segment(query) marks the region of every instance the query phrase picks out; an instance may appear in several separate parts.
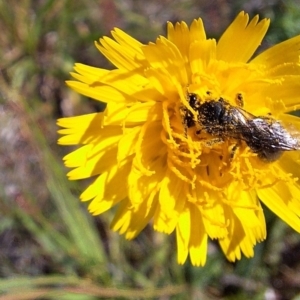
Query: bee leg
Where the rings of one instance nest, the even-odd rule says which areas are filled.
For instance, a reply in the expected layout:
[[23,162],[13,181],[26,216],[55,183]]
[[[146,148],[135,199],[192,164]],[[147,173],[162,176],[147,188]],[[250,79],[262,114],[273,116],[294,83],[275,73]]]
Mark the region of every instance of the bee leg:
[[195,130],[196,128],[195,132],[196,136],[198,136],[199,137],[201,133],[202,129],[202,128],[199,123],[195,123],[195,128],[196,126]]
[[180,106],[179,110],[180,112],[181,119],[184,132],[184,136],[187,137],[188,121],[188,111],[184,106]]
[[225,141],[220,137],[216,138],[214,138],[207,141],[205,141],[205,145],[208,147],[211,147],[217,144],[222,143]]
[[242,93],[238,93],[236,96],[236,99],[235,99],[237,106],[242,107],[244,106],[244,102],[243,95]]
[[[196,126],[196,130],[200,129],[200,128],[197,124],[194,119],[194,115],[184,106],[180,106],[179,110],[180,110],[181,119],[184,131],[184,136],[187,137],[187,132],[188,128],[190,128]],[[200,132],[202,130],[199,130],[199,134]]]
[[230,161],[232,161],[235,155],[236,151],[238,147],[238,144],[235,144],[232,148],[230,152]]

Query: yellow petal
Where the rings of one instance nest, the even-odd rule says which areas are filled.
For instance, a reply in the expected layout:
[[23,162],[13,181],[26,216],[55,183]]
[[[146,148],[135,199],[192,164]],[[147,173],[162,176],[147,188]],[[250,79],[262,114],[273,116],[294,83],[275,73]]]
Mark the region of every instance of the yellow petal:
[[119,140],[118,148],[118,152],[117,157],[118,162],[120,162],[124,159],[125,159],[129,156],[133,155],[136,151],[135,145],[138,139],[138,137],[140,133],[141,128],[137,126],[137,127],[134,128],[130,130],[130,132],[127,131],[125,135]]
[[123,44],[121,45],[112,39],[107,37],[103,37],[105,38],[100,39],[100,43],[94,42],[98,50],[110,61],[118,68],[130,71],[138,68],[143,66],[145,62],[144,61],[144,57],[139,46],[135,47],[128,46],[130,43]]
[[177,256],[177,260],[179,264],[183,264],[186,260],[189,252],[189,244],[191,227],[191,223],[190,212],[188,209],[184,209],[181,213],[179,217],[178,222],[176,229],[177,249],[178,253]]
[[143,47],[143,51],[147,60],[151,66],[155,69],[159,69],[166,74],[169,74],[170,80],[176,84],[179,82],[182,84],[188,84],[188,80],[185,65],[185,61],[180,52],[178,48],[172,43],[166,39],[162,37],[159,38],[155,44],[150,44]]
[[270,23],[270,19],[264,19],[259,22],[258,23],[259,17],[255,16],[249,23],[249,15],[241,12],[231,24],[223,34],[218,42],[217,49],[217,58],[229,62],[247,62],[252,56],[257,49],[265,35]]
[[278,44],[266,50],[253,59],[251,63],[257,64],[261,64],[265,65],[267,69],[271,69],[283,64],[291,62],[295,63],[299,63],[300,47],[300,35],[292,38]]
[[[97,215],[102,213],[106,211],[121,201],[125,199],[128,193],[127,185],[127,181],[123,179],[128,176],[131,166],[130,162],[128,162],[120,167],[115,165],[108,171],[101,174],[94,183],[89,186],[80,197],[82,201],[93,199],[88,208],[93,215]],[[118,187],[116,190],[116,185]]]
[[[258,195],[261,201],[272,211],[291,227],[298,232],[300,232],[300,222],[299,215],[294,211],[289,208],[286,201],[298,201],[293,198],[291,194],[286,195],[284,192],[285,191],[289,191],[289,187],[284,185],[284,183],[281,184],[273,187],[258,190]],[[284,186],[284,191],[279,188]],[[297,195],[299,200],[299,189]],[[299,210],[298,213],[299,214]]]
[[274,102],[277,101],[281,101],[286,107],[285,106],[285,111],[290,111],[295,109],[300,106],[299,105],[299,98],[300,80],[300,76],[290,75],[291,76],[286,75],[288,76],[281,77],[279,82],[279,80],[273,84],[268,85],[261,89],[261,92],[270,97]]
[[124,102],[128,101],[128,98],[126,98],[126,95],[120,92],[112,87],[105,85],[101,85],[93,87],[91,87],[88,85],[84,83],[75,81],[66,81],[66,84],[71,88],[77,92],[83,95],[94,99],[99,101],[108,103],[109,102]]
[[230,208],[228,207],[226,211],[226,217],[229,221],[228,234],[228,236],[220,240],[219,241],[221,247],[228,260],[233,262],[237,260],[241,259],[241,248],[245,239],[247,238],[239,220],[232,212]]
[[188,27],[186,23],[184,22],[178,23],[178,21],[175,25],[175,30],[174,30],[171,35],[172,26],[168,25],[168,40],[169,40],[176,45],[176,46],[180,52],[183,58],[187,60],[190,44],[190,32]]
[[133,53],[137,53],[142,54],[141,47],[144,45],[135,39],[118,28],[114,28],[114,29],[111,33],[114,38],[121,46],[126,47],[131,49]]
[[72,72],[71,74],[74,78],[87,84],[91,84],[98,80],[100,80],[103,76],[108,74],[109,72],[108,70],[94,67],[89,66],[84,64],[76,63],[74,67],[74,70],[78,73]]
[[177,220],[181,213],[185,205],[186,198],[185,196],[184,189],[179,179],[172,172],[168,172],[162,180],[160,187],[159,196],[159,201],[160,205],[158,213],[155,215],[154,226],[156,230],[168,233],[172,232],[174,230],[177,223]]
[[157,207],[157,199],[153,199],[156,193],[155,191],[155,193],[151,193],[149,198],[142,202],[140,207],[139,208],[134,210],[132,214],[131,221],[126,233],[126,239],[132,239],[136,237],[146,226],[152,218],[154,214]]
[[[191,47],[190,48],[190,56],[189,54],[191,69],[193,74],[198,74],[203,76],[202,73],[205,72],[210,62],[216,59],[216,41],[214,40],[206,40],[204,41],[199,41],[192,43]],[[199,53],[201,54],[199,59]]]
[[[94,114],[89,114],[81,116],[65,118],[58,119],[57,125],[65,129],[58,130],[58,134],[65,135],[58,140],[58,144],[67,145],[94,143],[99,140],[99,128],[101,128],[104,116],[103,113],[92,113]],[[114,132],[109,132],[110,134]],[[116,130],[116,128],[113,129]]]
[[206,35],[205,30],[202,19],[200,18],[193,20],[193,21],[190,27],[190,40],[191,42],[196,41],[201,41],[206,40]]
[[191,220],[191,224],[193,224],[191,227],[191,232],[189,245],[191,262],[195,266],[204,266],[206,262],[207,252],[207,241],[208,237],[206,232],[204,226],[202,219],[202,215],[197,207],[193,205],[189,206]]
[[[106,140],[106,143],[101,143],[96,146],[87,148],[83,148],[86,150],[83,156],[82,151],[75,151],[71,153],[64,158],[66,160],[65,165],[71,165],[71,162],[78,160],[80,164],[74,169],[67,174],[70,180],[74,180],[86,178],[102,173],[116,163],[117,147],[118,138]],[[106,146],[109,145],[109,151],[106,151]]]

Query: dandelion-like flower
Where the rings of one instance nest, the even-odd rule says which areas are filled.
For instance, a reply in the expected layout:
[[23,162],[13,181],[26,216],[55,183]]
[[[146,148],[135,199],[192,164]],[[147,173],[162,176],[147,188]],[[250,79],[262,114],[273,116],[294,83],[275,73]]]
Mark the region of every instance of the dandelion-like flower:
[[[300,36],[285,41],[252,58],[269,26],[269,19],[259,20],[258,15],[249,22],[249,16],[242,11],[217,42],[213,39],[207,39],[201,18],[194,20],[189,28],[183,21],[174,26],[169,22],[167,38],[160,36],[155,43],[142,44],[119,29],[113,29],[112,38],[104,37],[95,46],[117,68],[108,70],[76,63],[73,77],[77,80],[66,82],[70,87],[79,93],[107,104],[105,111],[81,116],[59,119],[60,133],[59,145],[83,145],[64,158],[66,167],[75,168],[67,174],[70,180],[75,180],[97,176],[95,180],[81,195],[81,201],[90,201],[89,210],[95,216],[119,205],[111,225],[113,230],[118,231],[128,239],[135,238],[150,221],[155,230],[168,234],[176,231],[178,254],[178,263],[183,264],[189,255],[193,266],[205,265],[208,239],[217,239],[227,258],[232,262],[241,258],[242,252],[247,258],[254,255],[254,245],[266,238],[266,226],[261,202],[295,230],[300,232],[300,191],[298,178],[300,174],[299,156],[298,149],[298,138],[293,136],[283,124],[287,124],[296,132],[300,131],[300,119],[287,113],[299,108],[300,76]],[[290,147],[285,148],[280,138],[286,139]],[[264,144],[268,150],[264,154]]]

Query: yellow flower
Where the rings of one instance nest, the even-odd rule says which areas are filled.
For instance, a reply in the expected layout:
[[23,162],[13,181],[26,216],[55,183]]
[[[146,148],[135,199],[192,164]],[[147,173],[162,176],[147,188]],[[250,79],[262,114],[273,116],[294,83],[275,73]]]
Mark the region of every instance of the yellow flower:
[[[299,108],[300,80],[300,35],[273,47],[252,59],[269,26],[269,19],[259,20],[258,15],[250,21],[248,14],[241,12],[217,42],[213,39],[207,39],[201,18],[194,20],[189,28],[183,21],[174,26],[169,22],[167,38],[160,36],[155,43],[142,44],[119,29],[112,31],[113,38],[103,37],[95,46],[116,68],[111,71],[76,63],[73,77],[77,80],[66,83],[78,93],[105,103],[107,108],[102,112],[57,120],[62,136],[58,142],[63,145],[83,145],[79,149],[64,157],[66,167],[75,168],[67,174],[73,180],[99,176],[81,195],[81,201],[90,201],[89,210],[93,215],[98,215],[118,204],[118,208],[112,223],[112,228],[132,240],[150,221],[156,231],[170,234],[176,230],[179,263],[183,264],[189,255],[193,266],[205,265],[208,239],[217,239],[227,258],[232,262],[241,258],[242,253],[247,257],[253,257],[253,246],[266,238],[266,226],[261,201],[296,231],[300,232],[300,192],[298,178],[300,174],[299,152],[287,151],[279,158],[279,151],[274,150],[275,156],[263,155],[262,142],[272,151],[272,138],[276,146],[280,142],[281,134],[286,134],[294,146],[287,150],[298,149],[298,140],[287,133],[288,128],[295,132],[300,130],[300,119],[286,113]],[[206,102],[218,105],[228,113],[229,121],[209,130],[210,115],[200,121]],[[271,136],[261,136],[256,134],[260,126],[268,129]],[[249,127],[248,137],[242,133],[235,124],[242,125],[242,129]],[[275,120],[289,124],[289,128],[282,125]],[[196,105],[189,101],[194,97]]]

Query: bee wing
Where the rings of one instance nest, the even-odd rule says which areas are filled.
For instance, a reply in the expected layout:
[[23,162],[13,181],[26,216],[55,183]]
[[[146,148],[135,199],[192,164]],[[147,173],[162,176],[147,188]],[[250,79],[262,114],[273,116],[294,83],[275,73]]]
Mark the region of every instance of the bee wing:
[[258,117],[242,109],[237,107],[232,107],[232,114],[236,123],[236,132],[240,134],[240,139],[245,140],[248,145],[255,145],[251,148],[268,149],[281,151],[300,150],[300,139],[296,135],[292,134],[287,130],[283,126],[280,122],[268,117]]
[[244,110],[240,108],[236,107],[232,107],[230,110],[230,114],[232,117],[233,121],[237,127],[247,127],[248,125],[248,121],[253,119],[256,118],[255,116]]
[[247,139],[247,143],[251,146],[252,145],[257,145],[257,147],[262,148],[271,149],[281,151],[298,150],[300,147],[299,139],[293,136],[283,127],[279,121],[274,121],[273,119],[260,117],[256,117],[248,121],[248,129],[250,130],[251,136]]

